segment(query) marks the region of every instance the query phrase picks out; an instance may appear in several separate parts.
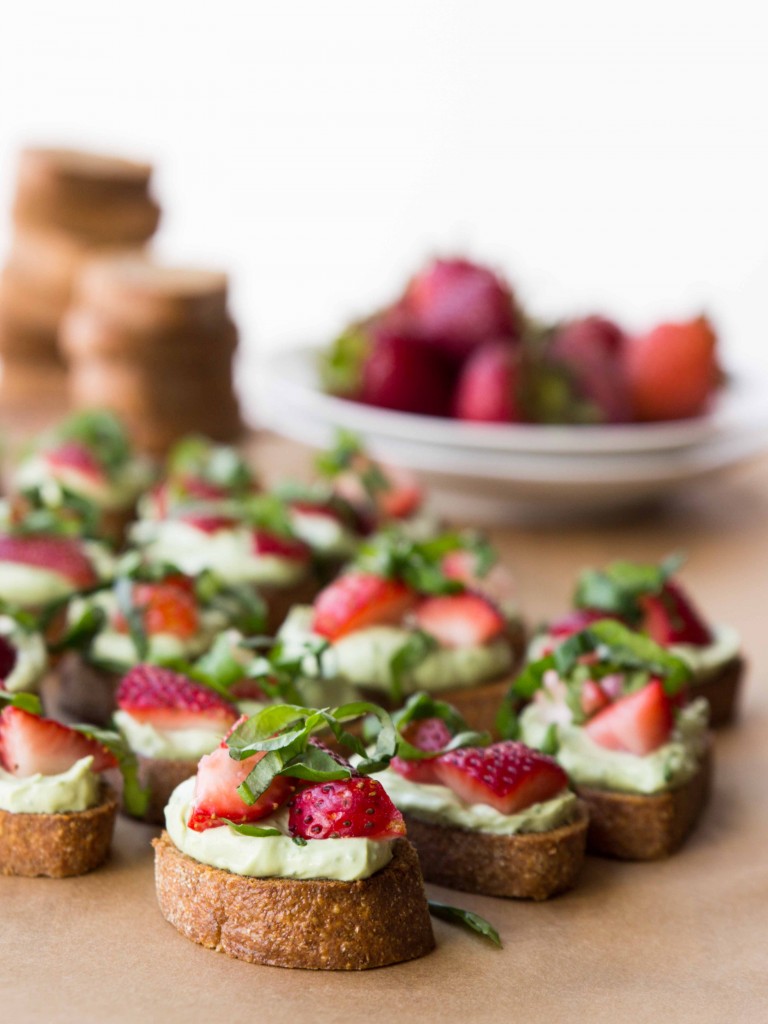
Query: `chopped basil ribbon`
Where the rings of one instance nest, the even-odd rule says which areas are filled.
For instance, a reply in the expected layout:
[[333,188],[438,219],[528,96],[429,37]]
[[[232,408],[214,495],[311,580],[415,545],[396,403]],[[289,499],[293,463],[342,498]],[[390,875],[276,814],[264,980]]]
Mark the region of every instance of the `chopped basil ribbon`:
[[450,923],[463,927],[476,933],[489,941],[494,945],[501,948],[502,944],[498,931],[485,919],[474,912],[435,901],[429,899],[428,904],[431,915]]

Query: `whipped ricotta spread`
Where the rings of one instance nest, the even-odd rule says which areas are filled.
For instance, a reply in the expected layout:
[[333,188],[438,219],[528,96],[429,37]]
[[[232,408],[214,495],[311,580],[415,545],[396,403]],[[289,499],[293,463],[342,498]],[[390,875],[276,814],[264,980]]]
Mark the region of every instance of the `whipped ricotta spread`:
[[175,846],[182,852],[200,862],[240,875],[259,878],[276,877],[299,879],[331,879],[350,882],[367,878],[388,864],[392,856],[392,841],[351,838],[308,840],[302,847],[293,842],[288,831],[288,812],[285,808],[254,823],[257,827],[278,829],[282,835],[271,837],[254,837],[238,834],[226,825],[197,832],[187,827],[196,779],[192,778],[180,784],[174,791],[165,810],[166,828]]
[[[714,675],[727,663],[739,655],[741,644],[739,632],[729,625],[718,624],[711,628],[713,639],[711,643],[706,645],[676,644],[669,645],[668,650],[688,664],[694,676],[694,682],[702,682]],[[555,647],[559,641],[545,631],[533,637],[527,649],[526,657],[529,662],[538,660]]]
[[297,536],[317,552],[326,556],[343,558],[353,555],[357,548],[359,541],[355,534],[334,517],[322,514],[316,514],[296,509],[291,509],[291,524]]
[[[216,636],[226,625],[225,617],[218,611],[211,609],[202,609],[198,615],[199,629],[193,636],[183,638],[171,633],[157,632],[147,635],[148,652],[145,660],[157,664],[168,664],[199,655],[208,649]],[[136,647],[129,633],[120,631],[108,625],[95,635],[91,641],[88,656],[91,661],[114,669],[129,668],[139,661]],[[70,624],[76,623],[89,607],[99,607],[104,611],[107,623],[113,621],[119,609],[114,593],[110,590],[73,600],[68,608],[68,620]]]
[[47,654],[44,642],[40,634],[25,632],[11,617],[0,615],[0,636],[7,638],[16,653],[16,661],[11,671],[4,680],[0,679],[0,688],[10,692],[35,691],[47,667]]
[[149,723],[140,722],[124,710],[117,710],[114,714],[113,719],[117,728],[133,751],[146,757],[164,760],[187,760],[196,762],[204,755],[212,752],[220,743],[226,731],[206,728],[159,729]]
[[577,812],[578,800],[574,793],[566,790],[549,800],[534,804],[515,814],[505,815],[486,803],[470,804],[464,801],[448,787],[438,784],[417,783],[404,778],[391,768],[374,776],[385,788],[388,794],[400,811],[431,824],[501,835],[549,831],[574,821]]
[[52,479],[73,493],[87,499],[99,508],[108,511],[125,508],[133,503],[141,492],[147,487],[151,479],[148,463],[140,459],[131,460],[113,477],[97,477],[90,473],[79,470],[75,466],[53,465],[42,455],[35,455],[21,464],[16,476],[16,487],[22,490],[43,486]]
[[303,562],[273,554],[259,554],[254,549],[252,530],[247,527],[226,528],[207,533],[179,520],[152,521],[143,519],[131,528],[131,538],[152,561],[169,563],[178,567],[184,573],[193,576],[205,570],[211,570],[223,580],[230,583],[249,582],[287,586],[296,582],[306,575],[307,569]]
[[[324,653],[321,660],[322,674],[327,678],[340,677],[355,685],[388,692],[392,685],[391,659],[407,644],[411,634],[406,628],[395,626],[372,626],[349,634],[336,641]],[[501,638],[487,644],[461,648],[439,648],[432,652],[411,671],[403,683],[405,692],[424,690],[435,693],[467,685],[472,685],[501,676],[512,668],[513,656],[508,640]],[[291,612],[278,633],[288,647],[324,639],[311,631],[311,625],[314,612],[312,606],[297,606]],[[318,674],[316,658],[306,658],[305,671],[310,676]]]
[[48,814],[83,811],[97,804],[99,800],[100,780],[92,770],[93,756],[88,756],[79,760],[66,771],[55,775],[36,774],[25,777],[16,777],[0,768],[0,809],[13,813],[33,813]]
[[641,756],[622,751],[610,750],[595,743],[584,728],[565,722],[552,723],[536,702],[531,703],[520,715],[521,739],[531,746],[541,748],[552,724],[556,730],[560,748],[554,756],[576,784],[624,792],[649,795],[682,784],[692,777],[699,768],[707,743],[708,703],[700,697],[680,711],[670,740],[649,754]]

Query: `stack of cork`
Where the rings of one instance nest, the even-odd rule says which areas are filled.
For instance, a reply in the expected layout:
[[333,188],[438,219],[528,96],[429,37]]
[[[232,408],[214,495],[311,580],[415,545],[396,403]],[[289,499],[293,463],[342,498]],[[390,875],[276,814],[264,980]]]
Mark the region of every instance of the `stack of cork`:
[[94,253],[141,249],[156,231],[161,211],[149,192],[151,166],[123,159],[70,150],[26,149],[20,155],[13,211],[14,235],[8,260],[0,275],[0,353],[3,363],[2,395],[5,402],[24,404],[65,392],[65,366],[57,341],[58,329],[81,267]]
[[108,406],[124,418],[140,448],[160,456],[180,437],[192,431],[204,433],[219,441],[236,440],[242,427],[232,381],[232,364],[237,345],[237,331],[227,309],[227,276],[220,272],[163,266],[146,258],[122,256],[90,261],[81,273],[71,307],[62,322],[61,343],[70,364],[70,395],[75,406]]

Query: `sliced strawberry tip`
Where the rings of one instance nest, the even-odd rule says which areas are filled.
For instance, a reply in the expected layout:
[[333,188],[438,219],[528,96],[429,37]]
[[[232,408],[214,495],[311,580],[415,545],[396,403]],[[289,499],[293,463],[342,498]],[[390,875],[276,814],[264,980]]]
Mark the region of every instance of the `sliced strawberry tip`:
[[[450,742],[452,735],[446,723],[438,718],[428,718],[410,723],[403,732],[403,738],[414,747],[426,751],[440,751]],[[435,758],[426,758],[419,760],[410,760],[396,755],[390,762],[390,767],[404,778],[421,783],[434,783],[439,781],[435,771]]]
[[368,573],[353,572],[342,575],[321,592],[314,602],[313,631],[333,641],[357,630],[375,625],[400,623],[408,610],[413,607],[417,599],[415,592],[402,582],[382,578]]
[[118,707],[140,722],[150,724],[159,729],[209,728],[223,732],[239,718],[237,709],[213,690],[170,669],[154,665],[140,664],[131,669],[122,679],[117,689],[116,698]]
[[297,538],[283,536],[266,530],[256,529],[253,534],[253,548],[256,555],[275,556],[302,563],[308,563],[312,557],[311,548],[305,543]]
[[453,648],[463,648],[483,645],[503,634],[507,625],[502,614],[492,602],[482,595],[468,591],[463,593],[425,598],[414,610],[414,620],[418,627],[438,640],[442,646]]
[[61,444],[45,453],[44,458],[53,471],[59,469],[72,470],[96,480],[104,480],[106,476],[103,466],[93,452],[87,447],[79,442],[69,441]]
[[596,714],[585,726],[586,732],[595,743],[607,749],[621,751],[641,756],[651,753],[667,742],[674,726],[673,706],[659,680],[653,680],[640,690],[619,699]]
[[552,758],[533,750],[518,742],[504,741],[485,748],[463,748],[443,755],[436,761],[435,772],[440,782],[447,786],[468,804],[486,804],[507,815],[515,814],[534,804],[547,801],[562,792],[569,785],[566,773]]
[[644,628],[655,642],[663,646],[674,644],[690,644],[696,646],[707,646],[713,642],[713,634],[681,586],[672,580],[666,582],[659,595],[650,595],[641,599],[644,615]]
[[252,804],[247,804],[237,791],[255,766],[265,755],[262,751],[240,761],[231,757],[224,740],[217,749],[201,758],[198,766],[188,826],[196,832],[225,825],[225,819],[236,824],[255,822],[270,815],[287,801],[294,789],[295,781],[282,776],[276,776],[266,791]]
[[90,560],[84,552],[79,541],[74,538],[66,537],[29,535],[25,536],[9,535],[0,535],[0,561],[22,564],[48,570],[65,578],[79,589],[86,589],[98,584],[98,577]]
[[26,777],[39,773],[43,775],[57,775],[66,771],[84,757],[93,757],[93,771],[100,772],[117,766],[116,758],[101,744],[78,731],[51,719],[44,718],[10,704],[0,714],[0,765],[16,777]]
[[308,839],[351,838],[391,839],[405,835],[405,824],[403,818],[380,783],[368,777],[357,777],[312,785],[295,794],[289,804],[289,829],[293,835]]

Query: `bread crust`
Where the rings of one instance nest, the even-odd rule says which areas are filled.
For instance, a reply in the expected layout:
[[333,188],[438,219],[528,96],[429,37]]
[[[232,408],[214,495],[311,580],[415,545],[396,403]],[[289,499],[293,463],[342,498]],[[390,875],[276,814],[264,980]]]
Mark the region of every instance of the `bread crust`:
[[572,888],[576,882],[584,860],[588,819],[586,805],[580,800],[576,819],[571,823],[546,832],[509,835],[497,835],[434,824],[422,821],[410,814],[405,815],[408,835],[417,849],[425,880],[432,883],[467,892],[493,896],[541,901]]
[[747,663],[741,656],[737,656],[724,664],[715,674],[701,682],[694,683],[691,690],[691,697],[701,696],[707,699],[710,709],[709,725],[713,727],[720,727],[732,724],[737,715],[739,695]]
[[51,814],[37,813],[14,813],[0,810],[0,874],[27,877],[47,876],[55,879],[85,874],[100,866],[108,856],[118,804],[115,791],[103,782],[99,804],[84,811]]
[[589,826],[587,838],[587,852],[632,861],[647,861],[665,858],[680,848],[697,823],[709,797],[712,774],[712,752],[711,742],[698,770],[687,782],[655,794],[642,795],[581,786],[575,787],[577,793],[586,802],[589,812]]
[[252,963],[313,970],[362,970],[419,958],[434,949],[434,938],[416,851],[406,839],[396,840],[390,863],[368,879],[355,882],[244,877],[203,864],[178,851],[165,831],[160,838],[153,840],[157,896],[162,914],[180,933],[200,945]]
[[[141,785],[148,788],[150,796],[147,809],[140,819],[150,824],[163,825],[165,820],[164,810],[176,785],[195,775],[199,760],[149,758],[137,753],[138,777]],[[127,813],[123,805],[123,811]]]

